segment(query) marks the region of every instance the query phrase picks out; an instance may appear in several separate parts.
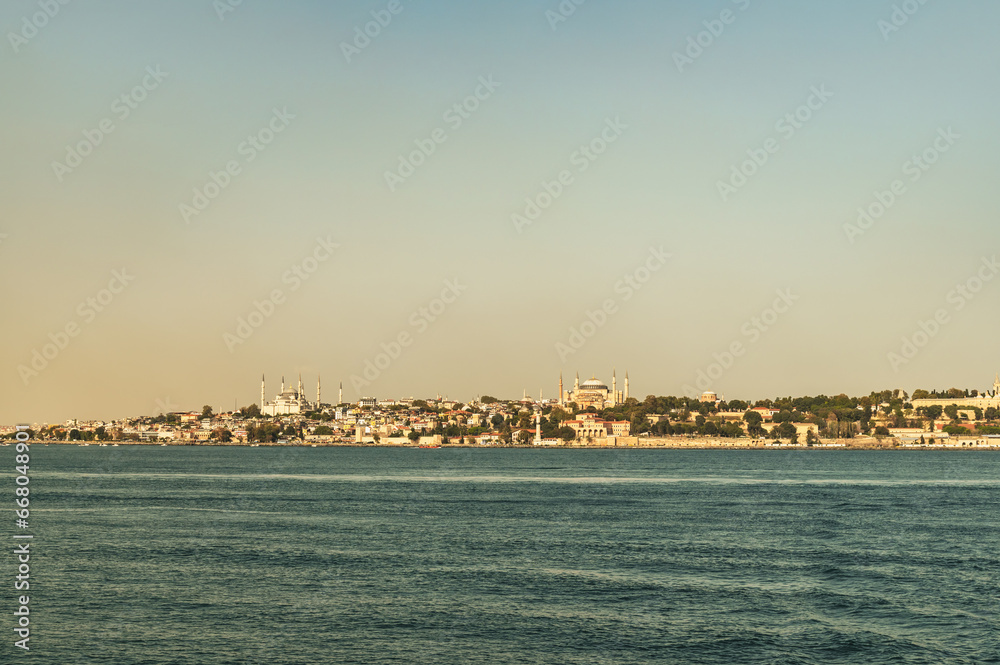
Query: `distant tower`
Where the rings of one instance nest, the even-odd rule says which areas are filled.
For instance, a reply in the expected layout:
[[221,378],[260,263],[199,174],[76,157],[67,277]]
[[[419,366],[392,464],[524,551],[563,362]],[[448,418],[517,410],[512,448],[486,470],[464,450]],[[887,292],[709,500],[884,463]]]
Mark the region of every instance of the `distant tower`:
[[559,382],[558,403],[561,408],[564,404],[564,400],[563,383],[562,373],[560,371]]
[[261,403],[260,407],[262,413],[265,406],[265,378],[262,373],[261,392]]
[[317,410],[321,409],[321,379],[319,375],[317,377],[317,397],[316,408]]
[[541,445],[541,434],[540,415],[540,411],[535,411],[535,434],[534,441],[535,445]]
[[579,374],[577,371],[576,375],[574,387],[574,391],[579,391],[580,387],[579,380]]
[[612,388],[612,402],[616,405],[620,402],[619,397],[616,386],[616,371],[617,370],[613,369]]
[[297,398],[301,400],[304,396],[304,390],[303,390],[301,374],[300,373],[298,377]]
[[284,378],[282,375],[281,384],[281,393],[284,393]]
[[541,388],[540,387],[539,396],[539,403],[540,405],[543,401],[543,392]]
[[338,401],[338,405],[343,404],[343,386],[341,381],[339,385]]
[[996,376],[994,386],[993,385],[994,391],[994,397],[1000,397],[1000,372]]
[[624,400],[629,400],[629,379],[627,371],[625,376],[624,391]]

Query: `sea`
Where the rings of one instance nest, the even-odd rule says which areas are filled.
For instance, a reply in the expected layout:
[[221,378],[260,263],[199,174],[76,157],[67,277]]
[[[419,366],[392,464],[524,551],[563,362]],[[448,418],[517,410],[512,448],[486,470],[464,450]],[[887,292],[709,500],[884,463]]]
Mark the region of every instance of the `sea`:
[[[1000,663],[1000,453],[987,451],[703,450],[438,448],[69,446],[31,446],[31,591],[2,594],[0,662],[75,664],[516,664],[777,663]],[[14,597],[30,594],[30,652],[14,647]],[[12,589],[16,565],[10,551],[0,557],[3,587]],[[14,447],[0,449],[13,469]],[[12,505],[13,474],[4,493]]]

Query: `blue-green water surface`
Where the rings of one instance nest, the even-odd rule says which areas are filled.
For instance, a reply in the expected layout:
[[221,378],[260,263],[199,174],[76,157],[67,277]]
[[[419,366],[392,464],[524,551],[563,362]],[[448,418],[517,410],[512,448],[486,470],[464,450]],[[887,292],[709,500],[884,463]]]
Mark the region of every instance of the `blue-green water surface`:
[[[30,655],[13,648],[13,593],[5,595],[3,662],[160,664],[423,663],[501,664],[510,663],[1000,663],[1000,516],[1000,453],[977,452],[578,450],[32,446],[32,630]],[[4,580],[14,580],[13,557],[0,560]]]

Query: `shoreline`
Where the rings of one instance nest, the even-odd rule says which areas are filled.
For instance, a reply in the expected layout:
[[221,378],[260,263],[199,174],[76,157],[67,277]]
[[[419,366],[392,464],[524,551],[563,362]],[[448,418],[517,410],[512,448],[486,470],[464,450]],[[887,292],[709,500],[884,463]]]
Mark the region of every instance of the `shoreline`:
[[251,443],[163,442],[120,441],[111,443],[45,440],[33,439],[26,443],[33,444],[85,447],[113,447],[130,446],[153,447],[235,447],[300,448],[385,448],[440,449],[513,449],[536,450],[649,450],[653,449],[674,450],[812,450],[820,451],[839,450],[880,450],[901,451],[924,450],[961,450],[1000,451],[1000,439],[969,438],[965,439],[951,439],[946,443],[924,444],[871,439],[860,437],[852,440],[839,440],[822,442],[814,444],[761,441],[754,441],[743,439],[706,439],[684,438],[679,440],[655,439],[640,442],[614,445],[584,444],[552,445],[500,445],[446,444],[431,446],[413,444],[387,443],[325,442]]

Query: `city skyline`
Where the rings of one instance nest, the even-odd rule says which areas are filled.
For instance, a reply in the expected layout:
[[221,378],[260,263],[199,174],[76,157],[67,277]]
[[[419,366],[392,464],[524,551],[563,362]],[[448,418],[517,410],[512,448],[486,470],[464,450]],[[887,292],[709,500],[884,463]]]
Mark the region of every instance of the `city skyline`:
[[[77,414],[61,419],[35,419],[32,423],[52,425],[70,421],[89,422],[109,422],[122,419],[165,415],[169,413],[195,413],[207,405],[217,414],[233,413],[250,406],[258,406],[264,415],[275,418],[292,415],[303,415],[320,404],[327,408],[343,405],[357,405],[366,400],[390,401],[421,400],[451,401],[462,404],[477,403],[484,395],[505,402],[528,401],[562,407],[574,402],[581,411],[588,406],[596,406],[598,410],[624,404],[629,397],[641,403],[647,396],[662,397],[688,397],[696,400],[712,393],[720,402],[738,400],[753,405],[756,401],[825,395],[829,397],[844,395],[855,398],[889,390],[904,390],[912,400],[916,390],[945,390],[956,389],[976,392],[991,403],[1000,395],[1000,372],[995,373],[992,383],[984,382],[983,387],[967,386],[922,386],[909,389],[900,387],[877,389],[855,394],[831,391],[807,394],[749,396],[745,395],[727,395],[710,390],[693,394],[643,393],[637,396],[628,394],[627,372],[623,391],[614,392],[614,368],[610,385],[604,383],[599,372],[589,374],[590,379],[580,382],[578,378],[566,384],[563,401],[559,397],[564,382],[560,376],[557,389],[547,393],[543,385],[536,394],[528,388],[523,388],[520,397],[480,390],[474,395],[465,398],[440,392],[425,394],[365,394],[349,399],[344,395],[342,381],[328,393],[338,395],[336,400],[321,401],[320,375],[316,375],[315,393],[317,400],[312,401],[299,373],[294,384],[281,375],[277,391],[267,387],[266,374],[261,376],[260,393],[256,400],[243,400],[237,397],[229,404],[215,404],[197,400],[184,404],[177,403],[170,397],[158,398],[152,412],[123,413],[105,417],[85,414]],[[601,390],[608,401],[602,405],[587,401],[586,391]],[[955,402],[958,398],[921,398],[920,404]],[[289,404],[302,404],[303,409],[271,408],[275,405]],[[574,391],[584,391],[584,404],[574,399]],[[0,426],[14,426],[14,422],[0,422]],[[613,401],[616,393],[620,401]],[[29,421],[16,421],[22,425]]]
[[1000,58],[990,27],[1000,18],[1000,6],[976,2],[947,5],[852,0],[834,5],[724,0],[708,4],[512,2],[497,6],[391,0],[335,5],[303,0],[275,6],[224,1],[120,6],[106,1],[64,4],[17,0],[0,7],[5,49],[2,140],[5,217],[0,222],[0,279],[9,321],[0,355],[0,423],[151,414],[168,402],[190,408],[256,403],[256,375],[322,375],[351,402],[368,395],[447,395],[465,402],[488,389],[499,398],[557,392],[550,377],[630,368],[633,397],[687,394],[692,386],[743,399],[920,388],[986,388],[996,369],[998,239],[992,188],[1000,145],[1000,94],[981,82]]

